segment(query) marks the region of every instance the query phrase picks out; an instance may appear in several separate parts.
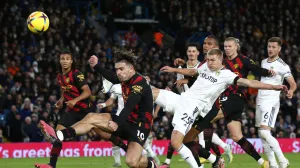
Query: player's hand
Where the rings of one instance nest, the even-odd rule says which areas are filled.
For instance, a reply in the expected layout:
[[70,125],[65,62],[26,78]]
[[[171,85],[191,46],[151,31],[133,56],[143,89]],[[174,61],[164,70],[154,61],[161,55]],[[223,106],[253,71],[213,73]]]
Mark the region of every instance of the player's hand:
[[270,69],[269,72],[270,76],[275,76],[276,74],[276,72],[274,70]]
[[89,61],[88,61],[92,69],[98,62],[98,58],[94,55],[90,57]]
[[181,80],[177,80],[175,83],[177,87],[179,87],[183,86],[183,85],[188,83],[188,79],[180,79]]
[[73,100],[72,100],[65,102],[66,104],[69,108],[73,108],[77,102],[74,98]]
[[54,105],[55,108],[59,109],[63,107],[63,100],[61,99],[59,99]]
[[97,103],[97,108],[100,109],[104,108],[105,107],[107,106],[103,105],[106,103],[99,103],[98,105]]
[[174,65],[177,66],[183,66],[186,62],[182,59],[180,58],[176,58],[174,61]]
[[286,94],[288,91],[288,90],[287,86],[283,85],[274,85],[273,88],[275,90],[280,90],[285,92]]
[[108,124],[109,127],[113,129],[113,131],[116,131],[118,127],[118,124],[113,121],[109,121]]
[[169,73],[174,72],[175,72],[175,68],[169,67],[170,66],[165,66],[161,68],[160,71],[165,72],[171,72]]
[[287,94],[287,98],[290,99],[292,99],[294,92],[292,90],[288,90]]

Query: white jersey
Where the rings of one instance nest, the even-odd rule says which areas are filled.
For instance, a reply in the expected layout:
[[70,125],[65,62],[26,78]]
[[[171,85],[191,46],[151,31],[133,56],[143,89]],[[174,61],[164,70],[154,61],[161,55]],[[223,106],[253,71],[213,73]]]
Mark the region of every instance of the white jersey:
[[185,98],[197,100],[199,104],[203,105],[204,103],[206,107],[204,107],[203,111],[200,112],[200,114],[203,118],[211,109],[213,104],[219,96],[228,86],[234,84],[234,79],[238,76],[235,74],[227,69],[222,69],[218,71],[211,71],[208,67],[206,62],[202,66],[197,69],[199,74],[196,81],[194,83],[189,90],[188,90],[180,95]]
[[[261,80],[259,80],[263,83],[276,85],[280,85],[282,84],[284,79],[289,77],[292,76],[291,71],[288,65],[280,58],[279,58],[272,62],[268,62],[268,60],[266,59],[262,60],[261,65],[261,67],[267,69],[271,69],[275,71],[276,75],[271,77],[261,77]],[[279,101],[280,91],[272,90],[259,90],[258,93],[257,99],[257,103],[259,103],[261,99],[262,100],[270,99],[275,101]]]
[[116,84],[114,85],[113,85],[110,91],[111,93],[111,98],[116,99],[118,99],[118,108],[116,116],[117,114],[118,116],[124,107],[124,101],[122,95],[122,91],[121,84]]
[[[197,69],[199,67],[200,63],[199,61],[195,66],[191,67],[187,65],[187,62],[186,64],[186,68],[189,69]],[[184,84],[182,90],[178,92],[183,92],[188,90],[189,88],[190,87],[186,84]],[[184,79],[184,75],[177,73],[177,80],[179,80]],[[182,68],[180,65],[178,68]]]

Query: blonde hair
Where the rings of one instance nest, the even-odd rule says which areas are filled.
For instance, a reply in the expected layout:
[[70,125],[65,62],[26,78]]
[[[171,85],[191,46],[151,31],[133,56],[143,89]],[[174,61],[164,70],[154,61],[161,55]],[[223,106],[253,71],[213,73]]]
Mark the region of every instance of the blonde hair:
[[240,44],[240,40],[236,38],[232,37],[228,37],[225,41],[234,41],[237,46],[237,50],[240,51],[241,45]]
[[208,55],[217,55],[222,61],[223,59],[223,53],[220,49],[216,48],[212,48],[214,49],[210,49],[207,54]]

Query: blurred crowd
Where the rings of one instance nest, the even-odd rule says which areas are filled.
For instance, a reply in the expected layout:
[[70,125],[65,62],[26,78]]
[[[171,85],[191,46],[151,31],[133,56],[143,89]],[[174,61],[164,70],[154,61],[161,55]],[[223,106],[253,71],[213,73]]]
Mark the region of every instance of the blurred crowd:
[[[113,69],[113,47],[121,47],[134,50],[139,57],[137,69],[140,73],[150,75],[152,85],[159,88],[173,87],[177,75],[160,73],[159,69],[164,65],[172,65],[174,59],[179,57],[185,58],[181,51],[185,48],[183,44],[178,48],[176,42],[174,49],[153,43],[147,44],[141,41],[133,26],[123,36],[115,36],[117,29],[113,33],[113,38],[104,38],[84,17],[76,16],[74,12],[57,1],[46,0],[40,1],[37,6],[33,6],[29,1],[4,1],[3,7],[0,11],[0,35],[1,39],[0,58],[0,141],[23,142],[38,142],[44,140],[37,124],[39,120],[46,120],[51,118],[51,124],[55,127],[55,121],[59,120],[59,110],[52,108],[60,96],[60,89],[56,80],[57,70],[57,57],[61,48],[70,48],[77,62],[77,68],[84,73],[89,86],[92,91],[91,102],[95,105],[105,101],[110,95],[101,93],[100,76],[92,72],[87,63],[89,56],[94,55],[99,57],[101,65],[109,69]],[[226,37],[233,36],[240,39],[242,47],[241,52],[251,58],[259,64],[262,59],[266,57],[266,45],[267,39],[273,36],[280,36],[284,42],[281,57],[290,67],[297,83],[300,87],[300,57],[299,24],[300,14],[299,1],[291,0],[268,0],[258,3],[254,0],[248,1],[222,1],[163,0],[159,1],[151,0],[148,4],[152,14],[163,24],[177,33],[176,39],[185,39],[182,35],[187,37],[197,31],[209,32],[218,37],[222,48],[223,42]],[[287,99],[285,95],[281,95],[281,106],[275,127],[271,132],[279,138],[300,138],[300,93],[298,89],[291,100]],[[37,10],[43,11],[49,16],[51,26],[47,32],[39,35],[29,32],[26,26],[26,19],[29,14]],[[246,137],[251,138],[258,137],[256,128],[254,127],[255,119],[255,98],[258,91],[250,90],[249,95],[248,105],[243,114],[243,131]],[[154,122],[153,130],[156,139],[170,139],[172,115],[160,111]],[[220,120],[214,126],[217,133],[223,138],[229,137],[224,120]],[[100,110],[95,108],[95,112],[115,112],[118,106],[114,106]],[[91,134],[77,138],[79,140],[100,140]],[[112,26],[113,22],[102,25]],[[248,77],[254,79],[253,75]]]

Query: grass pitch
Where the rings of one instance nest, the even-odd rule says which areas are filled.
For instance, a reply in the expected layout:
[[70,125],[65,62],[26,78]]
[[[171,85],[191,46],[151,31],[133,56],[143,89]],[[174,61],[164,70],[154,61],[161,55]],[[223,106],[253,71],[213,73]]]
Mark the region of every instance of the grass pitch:
[[[85,158],[81,157],[79,158],[60,158],[58,163],[57,168],[111,168],[114,161],[113,157],[87,157]],[[46,158],[28,158],[24,159],[0,159],[0,168],[33,168],[34,163],[48,163],[50,159]],[[256,161],[249,156],[245,154],[241,154],[239,155],[234,155],[234,161],[230,164],[226,164],[226,168],[258,168],[260,167]],[[300,153],[296,153],[292,154],[284,154],[289,160],[291,164],[289,168],[300,168]],[[177,154],[177,156],[173,156],[171,164],[171,168],[188,168],[189,166],[183,160],[182,162],[180,158]],[[126,158],[122,157],[122,167],[126,168],[127,167],[124,160]],[[160,156],[161,163],[163,162],[166,156]],[[206,163],[205,168],[210,168],[212,165]]]

